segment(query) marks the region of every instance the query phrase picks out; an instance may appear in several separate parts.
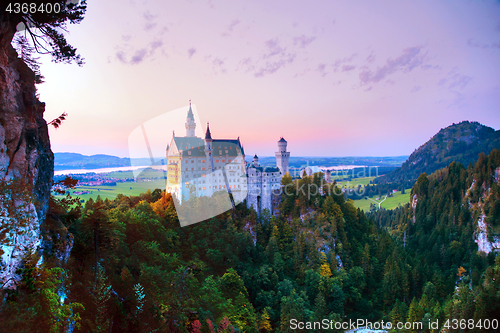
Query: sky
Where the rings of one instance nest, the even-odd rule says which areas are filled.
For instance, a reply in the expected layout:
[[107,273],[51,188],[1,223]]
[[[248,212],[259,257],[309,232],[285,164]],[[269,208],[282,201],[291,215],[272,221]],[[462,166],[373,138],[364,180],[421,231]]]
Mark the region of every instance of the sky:
[[408,155],[443,128],[465,120],[476,121],[498,130],[500,126],[500,1],[331,1],[238,1],[88,0],[88,9],[82,24],[69,26],[68,40],[86,60],[84,66],[51,63],[50,57],[43,56],[41,70],[46,82],[38,86],[41,101],[46,102],[45,118],[49,121],[67,111],[68,118],[59,129],[50,129],[52,151],[129,156],[129,140],[148,124],[157,124],[150,139],[161,154],[175,132],[177,136],[185,136],[184,115],[191,100],[196,110],[197,135],[203,135],[208,121],[213,138],[230,139],[240,138],[247,155],[272,156],[277,149],[277,141],[284,136],[292,156],[389,156]]

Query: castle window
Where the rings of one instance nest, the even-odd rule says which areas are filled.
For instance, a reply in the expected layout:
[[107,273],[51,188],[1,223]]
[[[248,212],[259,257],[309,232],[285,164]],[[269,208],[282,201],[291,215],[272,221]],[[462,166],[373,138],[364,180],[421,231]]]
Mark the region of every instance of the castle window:
[[202,170],[205,170],[207,168],[203,167]]
[[206,190],[206,187],[203,187],[203,190]]
[[216,163],[220,162],[218,161],[220,160],[216,160]]
[[202,160],[202,163],[205,163],[205,160]]
[[[194,163],[194,160],[191,160],[191,163]],[[190,152],[189,151],[189,153],[190,153]]]
[[191,155],[191,151],[189,149],[188,154],[189,155]]
[[191,168],[192,171],[194,171],[194,168]]
[[205,177],[205,174],[203,174],[202,177]]
[[223,162],[225,162],[224,158],[222,161]]
[[188,168],[185,168],[186,171],[188,171]]

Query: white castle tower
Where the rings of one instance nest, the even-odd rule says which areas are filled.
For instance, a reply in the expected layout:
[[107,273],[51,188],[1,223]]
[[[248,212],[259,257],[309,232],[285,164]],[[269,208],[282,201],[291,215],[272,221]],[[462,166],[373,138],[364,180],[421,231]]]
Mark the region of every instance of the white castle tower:
[[281,138],[278,142],[278,152],[275,153],[276,161],[278,167],[280,171],[283,175],[289,170],[289,162],[290,152],[286,152],[287,146],[287,142],[282,136]]
[[186,137],[195,137],[195,131],[196,125],[191,107],[191,100],[190,102],[190,106],[187,117],[185,125],[186,131]]

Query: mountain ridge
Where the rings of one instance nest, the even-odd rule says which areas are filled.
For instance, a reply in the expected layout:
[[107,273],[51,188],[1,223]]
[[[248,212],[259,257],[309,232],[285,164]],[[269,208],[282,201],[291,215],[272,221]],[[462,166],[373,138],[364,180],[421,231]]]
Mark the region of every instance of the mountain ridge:
[[473,121],[462,121],[442,129],[412,153],[402,166],[387,174],[376,179],[375,183],[383,184],[388,183],[400,183],[410,181],[414,182],[421,173],[425,173],[430,174],[441,168],[446,167],[452,162],[457,162],[463,164],[466,168],[469,163],[473,163],[478,160],[479,153],[483,152],[488,155],[494,148],[500,148],[500,131],[496,131],[492,128]]

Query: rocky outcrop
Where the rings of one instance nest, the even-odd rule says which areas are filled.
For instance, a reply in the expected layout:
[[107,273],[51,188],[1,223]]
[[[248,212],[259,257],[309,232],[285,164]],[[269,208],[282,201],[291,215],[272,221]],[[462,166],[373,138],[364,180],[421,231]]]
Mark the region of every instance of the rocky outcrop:
[[416,215],[415,215],[418,199],[417,195],[415,193],[412,198],[411,204],[413,215],[412,213],[413,217],[412,216],[413,225],[416,221]]
[[[474,239],[478,246],[478,251],[483,252],[487,254],[491,252],[500,250],[500,238],[496,236],[488,237],[488,225],[486,221],[485,207],[485,203],[491,193],[491,189],[484,184],[477,184],[475,178],[466,193],[465,199],[472,213],[472,217],[477,216],[477,225],[474,234]],[[481,186],[481,200],[474,204],[470,202],[471,193],[475,186]],[[498,172],[500,168],[497,168],[493,176],[495,181],[498,182]]]
[[[11,288],[15,286],[15,281],[19,278],[15,273],[16,269],[21,265],[23,256],[28,252],[36,250],[40,243],[41,239],[40,227],[43,223],[47,213],[53,174],[53,154],[50,147],[47,124],[43,117],[45,105],[36,98],[35,75],[31,69],[20,59],[11,45],[14,29],[6,22],[0,22],[0,179],[2,188],[0,190],[0,232],[5,233],[6,237],[0,241],[2,252],[2,261],[0,265],[0,287]],[[7,183],[16,182],[16,187],[7,191]],[[27,191],[31,201],[21,195]],[[23,223],[17,220],[20,216],[27,219]]]

